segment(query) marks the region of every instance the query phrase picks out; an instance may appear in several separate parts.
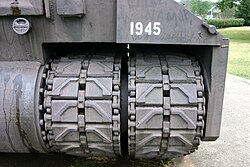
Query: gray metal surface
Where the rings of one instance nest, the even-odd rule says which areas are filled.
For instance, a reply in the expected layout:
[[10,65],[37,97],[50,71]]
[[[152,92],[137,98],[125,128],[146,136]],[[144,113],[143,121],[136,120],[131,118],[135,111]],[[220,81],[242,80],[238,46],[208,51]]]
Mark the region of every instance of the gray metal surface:
[[119,56],[114,58],[115,52],[111,52],[111,56],[107,57],[104,57],[100,55],[80,56],[71,58],[63,57],[59,60],[54,60],[51,64],[47,66],[47,74],[46,85],[44,93],[44,101],[43,108],[44,116],[40,118],[42,123],[44,119],[44,131],[42,132],[44,141],[48,146],[52,150],[80,156],[110,156],[121,155],[120,144],[120,73],[121,64]]
[[[117,34],[116,41],[119,43],[142,43],[173,44],[183,44],[208,45],[221,45],[221,41],[217,37],[217,35],[211,34],[205,26],[202,26],[203,22],[202,20],[195,16],[181,5],[176,2],[172,0],[137,0],[133,1],[129,0],[117,0]],[[138,30],[136,27],[137,22],[138,24]],[[135,27],[132,31],[131,26]],[[135,24],[134,26],[130,24]]]
[[[130,57],[128,81],[129,81],[128,113],[129,117],[128,122],[128,131],[129,137],[128,142],[129,156],[137,158],[151,158],[155,157],[164,158],[176,157],[185,155],[195,151],[199,144],[203,135],[205,110],[204,86],[199,64],[193,58],[189,58],[184,55],[183,56],[173,55],[167,55],[148,49],[141,51],[142,48],[134,47],[135,55]],[[155,69],[151,68],[147,68],[150,70],[142,70],[146,64],[149,67],[154,66]],[[149,57],[152,55],[159,55],[157,56]],[[157,73],[162,75],[153,75]],[[143,75],[140,71],[144,71]],[[143,79],[139,77],[143,76]]]
[[219,136],[220,135],[220,131],[222,115],[223,100],[224,96],[225,82],[227,65],[228,55],[228,42],[226,42],[226,44],[220,47],[213,48],[213,56],[211,64],[211,78],[208,99],[206,124],[205,135],[204,140],[212,141],[216,140]]
[[85,10],[85,4],[83,0],[70,0],[72,1],[64,0],[58,0],[56,1],[57,7],[57,14],[63,17],[80,17],[84,14],[86,13]]
[[43,143],[40,139],[41,134],[40,134],[38,121],[39,117],[39,112],[35,106],[38,106],[35,92],[38,92],[36,85],[37,76],[39,71],[40,63],[36,62],[0,62],[0,117],[0,152],[13,152],[18,153],[23,152],[27,153],[30,152],[34,153],[45,152]]
[[[5,91],[5,76],[11,72],[10,79],[16,75],[21,74],[31,86],[29,90],[24,89],[20,96],[26,96],[19,101],[24,106],[20,112],[24,112],[23,118],[29,117],[27,125],[36,125],[37,129],[32,129],[30,133],[36,132],[37,136],[31,134],[38,146],[42,148],[39,152],[51,150],[65,152],[76,155],[84,155],[113,156],[127,153],[127,144],[129,144],[129,154],[133,157],[169,157],[183,155],[190,153],[199,145],[200,139],[211,141],[215,140],[219,137],[222,112],[222,107],[228,51],[228,40],[215,32],[212,27],[204,23],[177,3],[171,0],[76,0],[72,1],[62,0],[19,0],[15,1],[3,0],[0,5],[0,68],[2,85],[0,89],[4,92],[13,93],[15,86],[14,82],[8,85]],[[31,31],[22,35],[15,33],[12,28],[14,19],[24,17],[30,24]],[[2,112],[6,112],[5,105],[10,106],[7,113],[11,118],[15,100],[11,96],[2,101]],[[133,55],[135,51],[136,57],[130,57],[130,64],[129,71],[125,68],[121,75],[121,64],[127,63],[126,54]],[[30,61],[33,65],[21,67],[18,61]],[[5,119],[0,127],[11,127]],[[121,142],[121,120],[123,120],[122,131],[125,141]],[[3,61],[12,61],[13,68],[7,68],[8,63]],[[133,49],[121,49],[128,43]],[[121,100],[121,93],[126,98],[129,89],[129,98]],[[117,54],[124,58],[123,62],[116,58]],[[138,43],[143,44],[140,49],[136,48]],[[0,145],[11,150],[10,145]],[[23,28],[22,21],[16,28]],[[121,145],[126,149],[121,154]],[[32,71],[24,70],[33,66]],[[184,55],[193,55],[189,59]],[[37,114],[29,118],[30,113]],[[31,95],[25,95],[26,90]],[[206,96],[206,115],[205,112],[205,101]],[[4,99],[3,92],[0,97]],[[31,143],[25,141],[24,145]],[[27,113],[26,106],[29,108]]]
[[[115,28],[116,0],[84,0],[86,14],[81,17],[60,17],[62,16],[60,11],[65,12],[65,15],[72,15],[74,16],[80,14],[79,9],[82,6],[77,6],[77,10],[68,9],[68,7],[61,9],[62,5],[58,5],[56,0],[17,0],[25,4],[24,7],[29,9],[31,1],[34,6],[43,7],[43,1],[45,2],[45,12],[41,17],[16,15],[20,17],[24,17],[29,20],[32,25],[32,30],[27,36],[18,36],[11,28],[15,18],[6,16],[0,17],[0,56],[0,61],[4,61],[8,60],[14,61],[21,60],[38,61],[44,64],[47,58],[43,51],[44,43],[87,42],[115,42]],[[13,0],[4,0],[9,3],[6,7],[10,10],[10,4]],[[0,1],[0,13],[2,11],[1,8],[5,8],[4,4],[1,4],[2,0]]]
[[[33,27],[29,37],[23,37],[18,40],[18,36],[10,28],[14,19],[11,17],[1,17],[0,20],[3,26],[0,30],[0,34],[8,34],[0,39],[1,49],[0,60],[37,60],[44,64],[42,43],[65,42],[107,42],[130,43],[147,43],[176,44],[215,45],[223,45],[222,38],[219,34],[210,34],[205,26],[202,26],[202,21],[174,1],[170,0],[166,0],[162,1],[158,0],[138,0],[134,1],[120,0],[74,0],[75,4],[66,0],[45,0],[44,5],[42,0],[37,1],[31,0],[18,0],[19,4],[26,9],[36,6],[40,8],[33,11],[40,13],[44,6],[44,12],[41,17],[26,16],[29,14],[24,14],[26,19],[30,21]],[[129,34],[129,26],[131,21],[138,22],[145,24],[149,22],[160,22],[161,34],[157,36],[152,35],[148,37],[146,34],[139,36]],[[10,6],[11,0],[5,0],[0,2],[0,8],[8,8],[8,11],[11,11]],[[9,50],[13,51],[10,57],[3,54]],[[68,16],[83,16],[81,17],[66,17]],[[63,19],[61,16],[67,16]],[[25,49],[22,47],[25,43]],[[20,14],[21,18],[24,15]],[[13,38],[16,40],[11,40]]]
[[1,0],[0,5],[0,16],[11,16],[28,15],[42,15],[44,14],[43,1],[44,0]]

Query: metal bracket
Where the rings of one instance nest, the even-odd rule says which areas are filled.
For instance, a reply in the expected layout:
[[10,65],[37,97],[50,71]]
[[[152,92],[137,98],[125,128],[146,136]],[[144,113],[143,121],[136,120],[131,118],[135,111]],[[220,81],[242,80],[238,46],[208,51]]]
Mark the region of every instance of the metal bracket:
[[215,26],[213,25],[209,25],[208,23],[204,22],[203,21],[202,25],[207,28],[207,29],[210,34],[217,34],[217,30]]

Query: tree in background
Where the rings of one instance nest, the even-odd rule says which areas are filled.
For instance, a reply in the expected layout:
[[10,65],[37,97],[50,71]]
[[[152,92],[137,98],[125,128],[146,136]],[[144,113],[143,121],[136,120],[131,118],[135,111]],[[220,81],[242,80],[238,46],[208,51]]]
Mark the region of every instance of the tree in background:
[[238,2],[240,1],[238,0],[220,0],[217,4],[219,8],[223,11],[226,9],[236,7]]
[[236,7],[232,7],[234,8],[228,8],[224,9],[221,13],[221,17],[227,19],[235,18],[237,8],[236,10]]
[[244,18],[245,20],[245,25],[250,25],[250,0],[242,0],[238,6],[238,10],[236,12],[236,16],[240,18]]
[[231,8],[236,7],[236,17],[245,19],[245,25],[250,25],[250,0],[222,0],[217,3],[219,7],[222,11],[225,11],[227,8]]
[[207,15],[208,11],[213,5],[213,3],[208,0],[181,0],[182,3],[186,5],[184,6],[193,13],[197,15],[199,15],[203,16]]
[[190,0],[191,5],[191,9],[194,14],[201,15],[203,16],[207,14],[209,9],[213,6],[213,3],[207,0]]

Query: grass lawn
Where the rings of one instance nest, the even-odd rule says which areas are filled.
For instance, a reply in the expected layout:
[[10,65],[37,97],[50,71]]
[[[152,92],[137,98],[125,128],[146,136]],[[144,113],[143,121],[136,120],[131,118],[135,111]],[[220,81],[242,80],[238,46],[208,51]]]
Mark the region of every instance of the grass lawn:
[[229,38],[230,39],[229,56],[228,68],[227,72],[231,74],[250,79],[250,27],[235,27],[233,28],[229,28],[221,29],[217,30],[223,35]]

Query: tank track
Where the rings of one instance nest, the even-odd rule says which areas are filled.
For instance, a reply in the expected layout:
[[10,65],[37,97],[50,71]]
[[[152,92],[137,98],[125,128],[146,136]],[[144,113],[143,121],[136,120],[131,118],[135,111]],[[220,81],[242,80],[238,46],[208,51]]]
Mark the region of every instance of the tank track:
[[135,158],[171,158],[183,156],[195,151],[200,143],[201,137],[203,136],[205,109],[205,104],[203,80],[200,67],[197,61],[193,58],[189,58],[184,55],[171,54],[165,53],[156,53],[151,51],[141,52],[137,47],[134,55],[130,56],[128,80],[129,84],[129,91],[128,104],[129,102],[128,113],[129,117],[128,122],[128,130],[129,156]]
[[[194,58],[179,54],[172,54],[144,49],[134,48],[135,52],[130,55],[128,65],[128,77],[128,99],[121,101],[121,91],[127,91],[121,89],[121,62],[121,53],[116,51],[112,51],[108,54],[94,54],[64,57],[52,60],[45,66],[42,81],[40,88],[40,123],[42,136],[48,151],[62,152],[73,155],[82,156],[125,156],[127,149],[129,157],[134,158],[171,158],[183,156],[193,152],[197,149],[203,135],[205,112],[205,104],[203,79],[198,61]],[[125,116],[124,107],[129,109],[127,111],[128,121],[127,119],[128,129],[127,134],[121,131],[121,110],[123,116]],[[121,137],[128,136],[127,144]]]
[[58,152],[64,152],[68,154],[80,156],[108,156],[112,157],[121,155],[120,142],[120,73],[121,63],[119,57],[114,57],[115,53],[108,55],[102,56],[98,54],[89,56],[63,57],[59,60],[57,59],[52,61],[46,66],[43,78],[46,78],[44,90],[44,103],[40,105],[40,112],[44,113],[40,115],[40,121],[43,139],[49,149]]

